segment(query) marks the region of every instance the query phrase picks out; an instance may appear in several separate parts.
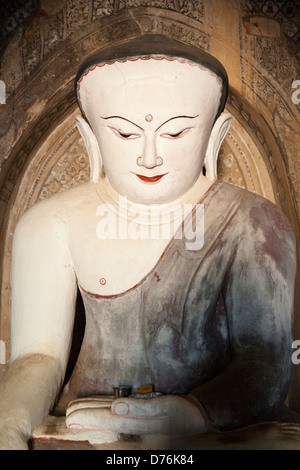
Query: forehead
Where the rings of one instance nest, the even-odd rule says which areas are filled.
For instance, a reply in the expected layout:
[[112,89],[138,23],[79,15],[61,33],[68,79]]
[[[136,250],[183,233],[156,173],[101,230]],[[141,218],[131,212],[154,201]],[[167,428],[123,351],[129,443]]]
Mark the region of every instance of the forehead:
[[155,58],[145,59],[140,58],[121,62],[117,61],[111,64],[96,65],[87,71],[81,78],[78,84],[78,97],[84,111],[90,119],[95,113],[108,116],[113,114],[124,115],[137,118],[139,114],[144,115],[149,114],[163,118],[178,114],[187,113],[198,114],[203,111],[215,113],[220,103],[222,85],[220,79],[213,73],[197,64],[184,61],[180,59]]

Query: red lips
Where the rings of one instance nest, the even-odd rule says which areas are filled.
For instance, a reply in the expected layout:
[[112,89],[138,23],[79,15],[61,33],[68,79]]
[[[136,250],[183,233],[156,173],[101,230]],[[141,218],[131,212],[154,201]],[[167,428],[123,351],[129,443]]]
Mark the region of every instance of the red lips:
[[136,174],[137,177],[143,181],[147,183],[153,183],[159,181],[162,177],[166,175],[167,173],[159,175],[157,175],[152,177],[148,177],[144,175]]

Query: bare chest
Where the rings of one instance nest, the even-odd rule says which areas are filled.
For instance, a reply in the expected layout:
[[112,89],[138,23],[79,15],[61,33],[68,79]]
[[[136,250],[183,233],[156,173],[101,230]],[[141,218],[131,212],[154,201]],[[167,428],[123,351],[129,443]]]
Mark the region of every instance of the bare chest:
[[138,284],[155,266],[159,260],[170,240],[95,240],[91,239],[78,246],[72,248],[72,257],[76,274],[78,280],[78,284],[86,291],[97,295],[106,296],[116,295],[125,292]]

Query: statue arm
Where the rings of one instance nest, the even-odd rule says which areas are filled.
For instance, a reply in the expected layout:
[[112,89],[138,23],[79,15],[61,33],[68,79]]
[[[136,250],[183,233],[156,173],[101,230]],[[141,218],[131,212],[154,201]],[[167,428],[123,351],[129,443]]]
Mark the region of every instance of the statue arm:
[[296,265],[295,241],[291,228],[285,217],[273,204],[265,202],[262,207],[253,208],[249,213],[249,220],[238,238],[237,246],[225,279],[223,292],[227,317],[231,357],[231,362],[229,366],[209,382],[192,391],[192,395],[198,399],[216,429],[223,430],[244,426],[262,419],[271,419],[282,406],[287,395],[292,369],[291,353],[294,287]]
[[0,448],[26,448],[26,442],[30,436],[34,427],[45,417],[53,405],[63,380],[68,359],[72,333],[77,289],[70,254],[67,246],[63,223],[45,212],[45,206],[43,204],[25,214],[17,226],[14,237],[13,248],[11,285],[12,289],[11,314],[11,349],[10,366],[0,383]]

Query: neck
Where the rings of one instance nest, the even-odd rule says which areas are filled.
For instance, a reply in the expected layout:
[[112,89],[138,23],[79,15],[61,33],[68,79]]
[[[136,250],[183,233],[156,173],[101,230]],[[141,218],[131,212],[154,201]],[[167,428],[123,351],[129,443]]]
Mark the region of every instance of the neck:
[[176,205],[193,204],[199,202],[212,185],[214,183],[201,173],[195,182],[184,194],[173,200],[168,202],[147,204],[135,202],[131,200],[125,195],[118,193],[111,185],[106,176],[96,183],[96,188],[98,193],[104,196],[105,200],[110,203],[116,208],[119,204],[120,200],[124,200],[132,208],[136,207],[140,210],[144,210],[146,211],[152,208],[164,210]]
[[95,188],[103,203],[113,206],[115,212],[119,219],[132,223],[139,226],[162,226],[171,224],[173,228],[172,233],[182,223],[183,219],[192,209],[205,195],[213,183],[201,174],[189,190],[178,198],[169,202],[161,204],[146,204],[136,203],[115,191],[106,177],[95,184]]

